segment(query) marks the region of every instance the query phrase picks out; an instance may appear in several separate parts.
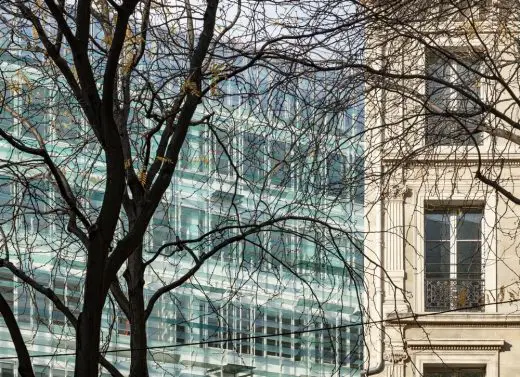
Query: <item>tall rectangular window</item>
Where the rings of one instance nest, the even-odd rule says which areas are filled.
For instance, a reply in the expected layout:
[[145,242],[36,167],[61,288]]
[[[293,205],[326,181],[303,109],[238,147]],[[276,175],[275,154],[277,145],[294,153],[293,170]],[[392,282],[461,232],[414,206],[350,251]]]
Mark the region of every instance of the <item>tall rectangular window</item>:
[[428,102],[429,112],[426,119],[426,143],[438,145],[471,145],[474,141],[481,143],[478,127],[482,120],[482,110],[477,103],[480,97],[480,78],[481,58],[477,55],[468,52],[462,53],[453,53],[453,58],[430,51],[426,55],[426,75],[428,79],[426,85],[426,98]]
[[230,173],[230,159],[232,154],[231,143],[232,139],[228,133],[224,131],[217,130],[213,136],[212,156],[213,160],[214,168],[217,174],[222,175],[226,175]]
[[483,309],[482,305],[484,301],[484,287],[481,246],[482,242],[482,232],[481,225],[483,217],[483,209],[465,208],[454,208],[446,210],[429,210],[425,216],[425,309],[429,311],[438,311],[462,308],[479,311]]
[[35,139],[35,134],[31,131],[30,127],[33,127],[34,131],[45,140],[47,138],[49,127],[49,118],[47,113],[49,109],[49,100],[50,98],[48,89],[41,87],[30,87],[24,85],[22,91],[23,103],[22,112],[28,123],[22,124],[21,135],[27,137]]
[[15,91],[11,90],[8,86],[0,85],[0,128],[7,132],[13,133],[14,129],[14,119],[12,113],[15,109],[15,103],[13,95]]
[[263,136],[246,132],[243,137],[243,177],[250,181],[258,181],[263,178],[265,171],[266,144]]
[[331,153],[327,158],[327,188],[330,195],[337,196],[341,196],[346,192],[345,185],[346,187],[345,180],[346,167],[345,164],[345,157],[338,153]]
[[272,168],[271,177],[271,181],[273,185],[284,187],[290,186],[291,184],[290,164],[288,160],[289,156],[289,146],[286,142],[274,141],[271,144],[271,170]]

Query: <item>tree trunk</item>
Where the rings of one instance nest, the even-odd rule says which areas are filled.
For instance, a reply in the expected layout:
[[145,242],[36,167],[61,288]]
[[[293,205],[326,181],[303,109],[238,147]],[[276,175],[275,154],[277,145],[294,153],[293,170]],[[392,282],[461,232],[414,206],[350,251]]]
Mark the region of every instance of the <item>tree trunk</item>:
[[11,309],[1,293],[0,294],[0,312],[8,329],[15,347],[19,365],[18,372],[21,377],[35,377],[32,367],[31,360],[17,322]]
[[88,250],[83,309],[79,316],[76,337],[75,377],[98,377],[99,363],[99,348],[100,342],[101,320],[105,298],[107,293],[103,291],[103,274],[106,257],[108,250],[99,239],[99,232],[95,232],[98,233],[91,238],[91,246]]
[[130,377],[148,377],[147,358],[147,344],[146,323],[144,299],[144,267],[142,257],[142,244],[130,256],[128,262],[128,274],[126,274],[129,298],[129,309],[131,332],[130,336],[131,352],[131,358]]

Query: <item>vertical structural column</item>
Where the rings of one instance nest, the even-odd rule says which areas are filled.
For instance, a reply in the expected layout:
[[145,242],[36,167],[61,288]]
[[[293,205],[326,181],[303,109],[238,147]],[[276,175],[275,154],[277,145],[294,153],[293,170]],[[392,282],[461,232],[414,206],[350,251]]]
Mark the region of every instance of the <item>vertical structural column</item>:
[[409,190],[404,185],[393,189],[388,194],[385,201],[384,216],[384,270],[385,275],[384,305],[383,311],[385,315],[398,312],[401,313],[409,311],[405,300],[404,289],[405,276],[404,261],[405,228],[404,209],[404,202]]

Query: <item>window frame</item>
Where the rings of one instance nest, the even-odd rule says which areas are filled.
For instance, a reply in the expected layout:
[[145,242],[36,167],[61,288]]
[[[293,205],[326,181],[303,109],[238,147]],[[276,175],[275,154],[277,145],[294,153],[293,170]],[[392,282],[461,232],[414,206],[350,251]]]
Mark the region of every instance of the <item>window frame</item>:
[[[485,143],[482,133],[476,132],[479,124],[483,122],[483,115],[479,114],[471,117],[456,118],[454,114],[465,112],[469,104],[478,109],[478,106],[450,85],[458,86],[466,90],[470,87],[464,83],[463,78],[470,71],[465,67],[475,65],[482,66],[482,59],[475,51],[446,47],[446,53],[452,55],[453,59],[430,49],[424,49],[424,63],[423,72],[426,77],[424,81],[424,94],[428,101],[436,105],[449,114],[445,116],[435,114],[425,110],[424,133],[423,139],[425,144],[437,147],[450,147],[473,146],[473,138],[480,147]],[[431,130],[436,130],[440,128],[446,128],[450,129],[464,127],[469,133],[463,129],[459,138],[452,135],[431,135]],[[484,79],[478,75],[478,80],[475,84],[475,93],[480,100],[485,100]],[[443,94],[445,91],[448,95],[446,107],[442,98],[436,101],[435,97]],[[436,78],[449,84],[448,86],[431,79]],[[439,118],[442,123],[442,127],[438,126]],[[437,68],[432,70],[437,64]]]
[[[481,247],[481,258],[486,262],[483,268],[485,292],[495,292],[497,289],[497,272],[495,266],[497,258],[496,249],[497,230],[488,224],[495,224],[497,220],[495,210],[497,203],[497,198],[496,193],[491,192],[487,193],[482,191],[472,192],[471,183],[459,185],[459,190],[446,198],[436,198],[437,201],[446,204],[465,206],[470,206],[466,199],[471,196],[473,205],[482,205],[483,210],[482,237],[483,242]],[[433,204],[431,198],[425,195],[432,187],[425,187],[418,196],[417,201],[420,207],[415,216],[415,226],[418,231],[415,234],[415,246],[417,251],[414,256],[415,262],[418,272],[415,279],[415,295],[414,300],[415,312],[421,313],[425,313],[425,294],[424,290],[425,282],[425,272],[423,268],[425,261],[425,240],[424,236],[425,222],[425,212],[429,205]],[[491,305],[487,302],[484,308],[484,312],[489,313],[496,313],[498,309],[497,305]],[[472,312],[476,315],[481,315],[483,312]]]
[[[485,367],[485,377],[499,377],[499,351],[494,349],[490,350],[486,349],[487,341],[480,342],[482,349],[468,350],[462,349],[445,350],[435,348],[430,352],[420,352],[413,355],[414,365],[419,374],[422,376],[425,368],[431,367],[437,365],[441,367],[444,365],[456,365],[460,367]],[[459,341],[464,344],[464,339]],[[427,346],[431,350],[431,344]]]
[[[433,207],[428,206],[424,214],[425,220],[425,261],[424,265],[425,281],[425,291],[427,280],[448,281],[450,293],[449,302],[449,308],[444,309],[436,308],[429,308],[426,306],[427,294],[425,293],[425,310],[434,312],[440,310],[459,309],[458,306],[470,306],[463,303],[457,302],[459,295],[459,281],[481,281],[480,289],[482,294],[482,298],[484,298],[484,277],[482,251],[483,238],[482,229],[482,225],[484,221],[484,212],[481,206],[472,207],[464,206]],[[427,274],[443,274],[443,271],[428,271],[428,267],[426,255],[429,249],[427,245],[430,241],[438,244],[448,242],[449,248],[448,280],[446,277],[428,277]],[[480,259],[479,263],[480,269],[480,278],[474,277],[463,278],[464,274],[470,274],[459,270],[461,264],[459,258],[461,252],[459,249],[459,242],[478,242],[480,249]],[[478,239],[460,238],[458,233],[460,224],[461,216],[472,213],[476,213],[481,214]],[[426,232],[426,219],[430,215],[440,215],[447,218],[448,232],[447,238],[433,239],[428,239]],[[478,306],[474,309],[467,308],[468,311],[476,311],[480,312],[482,308]],[[452,287],[452,282],[457,283]]]

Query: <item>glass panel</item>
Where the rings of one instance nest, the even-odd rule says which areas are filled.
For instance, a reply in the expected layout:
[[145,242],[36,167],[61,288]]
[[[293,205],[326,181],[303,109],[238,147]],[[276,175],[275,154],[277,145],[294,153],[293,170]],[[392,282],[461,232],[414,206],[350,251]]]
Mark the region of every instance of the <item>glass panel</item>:
[[49,108],[48,104],[49,100],[48,90],[42,87],[32,88],[25,86],[23,89],[23,113],[30,124],[22,124],[22,136],[33,138],[36,138],[29,129],[29,125],[35,128],[44,141],[47,136],[48,126],[48,122],[46,114]]
[[[65,280],[56,279],[54,282],[54,291],[57,296],[61,302],[65,304]],[[53,304],[52,317],[52,323],[56,325],[61,325],[62,327],[65,323],[65,315],[57,308]]]
[[199,131],[194,131],[187,134],[179,155],[180,161],[180,168],[195,171],[203,171],[208,162],[208,159],[204,151],[205,142]]
[[230,163],[229,158],[227,154],[231,155],[231,140],[230,136],[226,133],[222,131],[216,131],[216,136],[214,136],[213,152],[213,156],[215,168],[218,174],[227,175],[230,171]]
[[65,94],[59,94],[58,96],[57,103],[53,106],[59,106],[59,111],[56,115],[54,126],[57,140],[64,141],[69,141],[76,143],[78,138],[81,136],[81,122],[82,124],[81,110],[79,106],[73,103],[68,103],[68,99],[64,98]]
[[475,279],[480,279],[481,275],[482,267],[481,248],[480,241],[457,241],[457,275],[458,279],[464,278]]
[[[480,60],[478,56],[459,54],[456,59],[450,60],[433,52],[428,52],[426,60],[426,74],[433,79],[444,81],[445,83],[427,80],[426,91],[428,100],[439,108],[441,115],[429,114],[427,120],[427,142],[436,143],[443,145],[460,144],[469,144],[473,141],[468,133],[475,130],[480,120],[479,107],[454,87],[461,87],[465,92],[469,91],[478,98],[480,89],[479,80],[479,71]],[[474,114],[475,116],[454,118],[455,114],[460,112]],[[481,138],[475,135],[476,141],[480,144]]]
[[[35,306],[33,309],[33,317],[34,323],[38,323],[40,324],[47,325],[49,321],[49,310],[50,302],[45,296],[38,292],[35,292]],[[49,274],[45,272],[37,272],[35,277],[37,282],[47,287],[49,284]]]
[[257,181],[261,179],[264,173],[265,163],[264,164],[265,152],[265,139],[259,135],[248,133],[244,133],[243,156],[243,174],[246,179],[254,181]]
[[457,240],[480,240],[481,236],[481,224],[483,215],[481,211],[464,212],[458,217],[457,232]]
[[290,184],[290,165],[287,160],[287,157],[289,150],[287,143],[279,142],[277,141],[272,143],[272,153],[271,162],[272,176],[271,180],[274,185],[282,186],[286,186]]
[[4,85],[0,84],[0,128],[5,131],[13,133],[14,129],[14,119],[11,111],[17,110],[15,108],[13,94],[15,91],[5,87]]
[[169,211],[171,210],[173,216],[173,206],[169,206],[166,202],[161,202],[158,207],[153,217],[152,225],[153,227],[152,234],[153,240],[153,244],[154,248],[157,248],[168,242],[173,241],[173,238],[171,234]]
[[461,368],[446,366],[443,367],[427,367],[424,369],[423,376],[426,377],[485,377],[485,368]]
[[466,370],[461,370],[459,373],[458,377],[484,377],[484,370],[482,369],[468,369]]
[[344,167],[345,161],[344,157],[336,153],[334,153],[329,156],[327,163],[327,180],[328,188],[330,193],[338,195],[342,192],[344,185],[343,178],[345,170]]
[[0,365],[1,371],[0,373],[0,377],[14,377],[14,364],[8,363],[1,363]]
[[435,278],[450,279],[450,245],[449,241],[427,241],[426,244],[425,262],[426,278]]
[[30,294],[27,289],[26,285],[20,285],[17,290],[17,311],[16,311],[18,323],[19,323],[21,328],[27,328],[31,321],[31,309],[32,303],[30,298]]
[[7,177],[0,177],[0,220],[8,220],[12,219],[13,215],[13,210],[11,201],[12,199],[12,185],[11,180]]
[[77,316],[81,309],[81,292],[82,284],[80,279],[76,277],[68,276],[66,281],[67,289],[67,304],[69,309]]
[[426,213],[425,224],[425,238],[427,241],[432,240],[450,240],[450,225],[449,216],[447,213],[437,212]]

